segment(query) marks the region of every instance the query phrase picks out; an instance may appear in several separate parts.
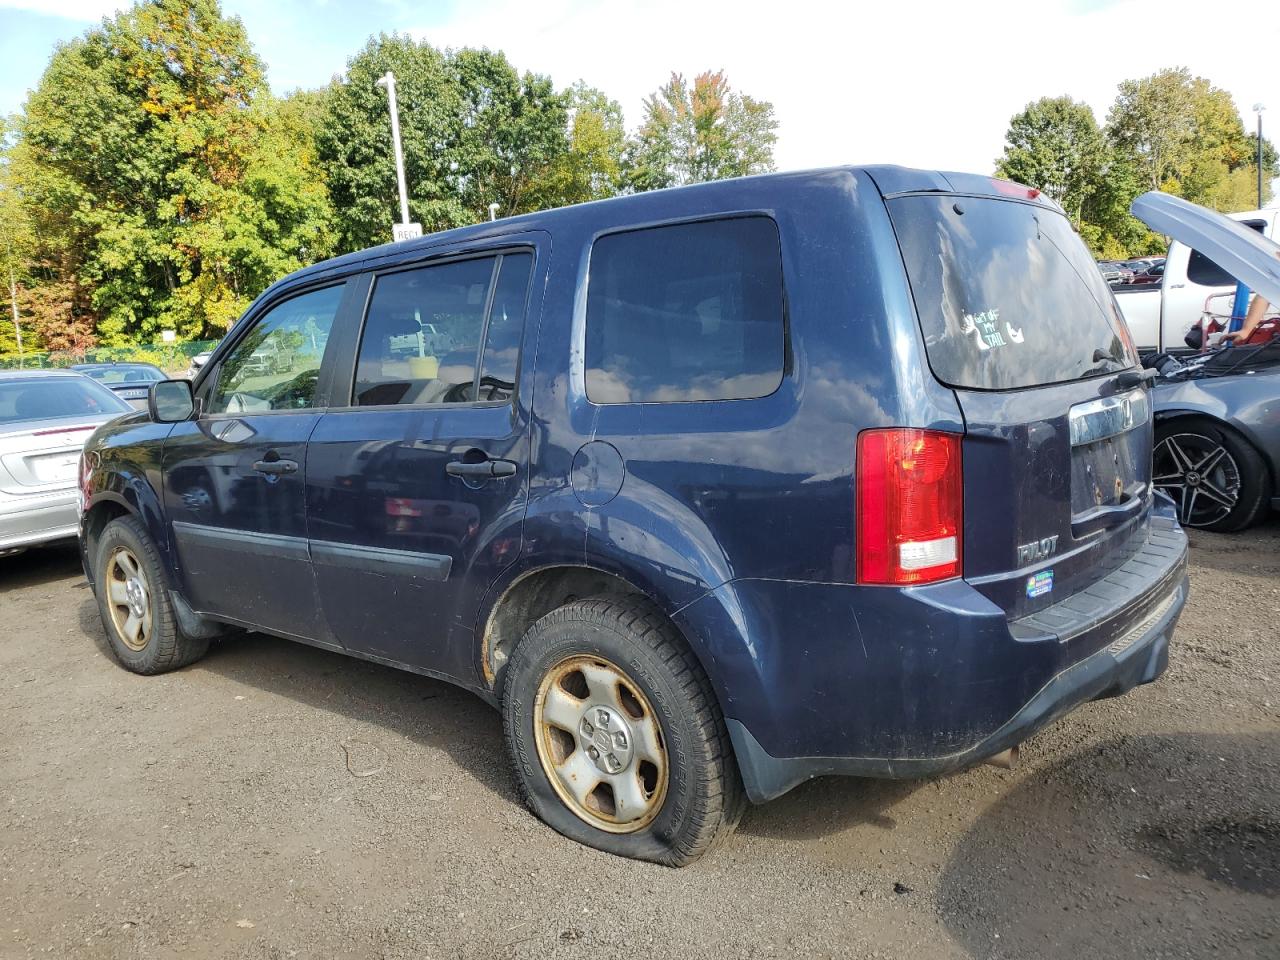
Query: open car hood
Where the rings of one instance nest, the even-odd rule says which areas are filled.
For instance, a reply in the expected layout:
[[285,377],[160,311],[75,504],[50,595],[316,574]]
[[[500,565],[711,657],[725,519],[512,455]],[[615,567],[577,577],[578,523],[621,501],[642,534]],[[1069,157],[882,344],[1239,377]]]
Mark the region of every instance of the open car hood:
[[1272,304],[1280,305],[1280,246],[1246,225],[1186,200],[1157,191],[1152,191],[1135,198],[1129,211],[1154,231],[1167,235],[1201,253]]

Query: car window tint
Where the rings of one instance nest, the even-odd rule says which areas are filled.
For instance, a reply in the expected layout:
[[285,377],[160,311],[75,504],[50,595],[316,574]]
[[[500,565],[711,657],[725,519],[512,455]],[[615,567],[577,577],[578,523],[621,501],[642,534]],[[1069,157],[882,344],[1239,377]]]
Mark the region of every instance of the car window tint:
[[305,409],[313,406],[322,358],[343,291],[341,284],[295,296],[269,309],[221,362],[216,374],[216,385],[204,410],[211,413],[235,413],[287,409]]
[[475,395],[475,368],[483,327],[486,303],[496,258],[486,257],[408,270],[377,277],[369,307],[358,358],[354,401],[356,405],[384,405],[471,402]]
[[895,198],[886,203],[898,238],[933,373],[941,381],[954,387],[997,390],[1024,388],[1101,375],[1137,362],[1128,344],[1128,332],[1111,291],[1066,217],[1048,208],[1013,201],[918,195]]
[[[1222,287],[1236,285],[1236,279],[1214,261],[1197,250],[1192,249],[1188,258],[1187,277],[1190,282],[1203,286]],[[1240,223],[1261,233],[1265,233],[1266,222],[1262,220],[1244,220]]]
[[586,321],[585,375],[588,398],[597,403],[660,402],[743,399],[766,396],[778,388],[783,376],[785,341],[780,245],[776,226],[770,218],[756,216],[646,229],[604,236],[595,242],[591,256]]
[[89,380],[76,377],[49,377],[45,378],[25,378],[0,381],[0,425],[35,420],[79,417],[132,412],[132,408],[108,389]]
[[481,367],[481,378],[478,393],[478,400],[507,400],[514,394],[532,257],[529,253],[503,255],[501,261],[490,312]]

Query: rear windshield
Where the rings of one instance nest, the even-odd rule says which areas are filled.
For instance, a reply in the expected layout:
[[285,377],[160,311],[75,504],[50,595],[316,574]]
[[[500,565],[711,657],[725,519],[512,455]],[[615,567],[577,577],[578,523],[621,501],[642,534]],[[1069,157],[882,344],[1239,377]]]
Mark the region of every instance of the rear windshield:
[[924,335],[929,363],[936,377],[951,386],[973,389],[1004,390],[1051,384],[1110,373],[1136,363],[1127,330],[1110,291],[1088,251],[1063,216],[1046,208],[1014,201],[935,195],[901,197],[887,202],[900,245]]
[[147,366],[132,366],[130,367],[106,367],[88,368],[78,371],[100,382],[110,384],[133,383],[145,384],[150,382],[163,380],[165,376],[158,368]]
[[132,412],[132,408],[109,390],[87,379],[78,377],[51,377],[0,381],[0,426],[26,421],[60,418],[83,417]]

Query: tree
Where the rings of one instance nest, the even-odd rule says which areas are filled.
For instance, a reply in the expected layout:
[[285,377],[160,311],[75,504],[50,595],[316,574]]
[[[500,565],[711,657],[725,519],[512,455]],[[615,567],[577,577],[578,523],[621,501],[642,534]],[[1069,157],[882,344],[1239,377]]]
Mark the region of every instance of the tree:
[[1207,79],[1192,76],[1186,68],[1160,70],[1149,77],[1121,82],[1118,97],[1109,113],[1106,132],[1109,142],[1133,162],[1147,189],[1162,189],[1198,203],[1212,204],[1215,197],[1223,196],[1222,183],[1240,168],[1251,167],[1255,170],[1256,140],[1247,136],[1237,108],[1229,93],[1212,85]]
[[1011,119],[1003,155],[997,164],[996,175],[1038,188],[1053,198],[1078,222],[1085,202],[1097,185],[1106,153],[1106,145],[1091,108],[1066,96],[1040,98]]
[[15,182],[12,159],[11,125],[0,117],[0,286],[3,290],[3,309],[0,313],[0,354],[16,352],[20,344],[28,351],[37,345],[28,318],[23,329],[25,315],[18,302],[20,291],[24,296],[30,280],[30,268],[35,242],[29,217]]
[[31,290],[51,322],[58,316],[73,329],[86,325],[108,342],[120,342],[171,327],[192,338],[220,333],[261,289],[278,276],[326,252],[314,224],[325,215],[320,192],[305,183],[309,168],[305,161],[291,174],[281,166],[297,155],[297,137],[285,144],[264,135],[273,115],[260,66],[238,19],[223,18],[217,0],[148,0],[56,50],[25,111],[16,166],[24,199],[36,222],[39,283]]
[[722,71],[697,74],[691,87],[679,73],[673,73],[667,84],[645,100],[645,117],[629,148],[629,184],[639,191],[772,171],[777,124],[771,104],[734,91]]
[[539,205],[543,208],[601,199],[616,195],[623,189],[625,181],[623,164],[627,141],[621,107],[602,92],[580,81],[566,91],[569,122],[568,148],[549,169],[547,175],[535,188]]
[[489,203],[497,203],[503,216],[537,209],[547,201],[546,182],[568,150],[567,101],[543,75],[518,74],[502,54],[486,50],[441,51],[402,35],[379,35],[349,61],[345,77],[332,83],[326,94],[325,117],[316,143],[335,206],[344,212],[338,238],[340,249],[351,250],[386,241],[399,213],[386,93],[375,85],[388,69],[395,73],[411,216],[432,231],[487,219]]

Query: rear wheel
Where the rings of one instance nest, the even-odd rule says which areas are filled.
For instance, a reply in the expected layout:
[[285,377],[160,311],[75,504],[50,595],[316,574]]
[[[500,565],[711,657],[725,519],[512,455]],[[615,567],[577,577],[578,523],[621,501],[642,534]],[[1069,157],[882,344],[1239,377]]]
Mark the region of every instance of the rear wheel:
[[144,527],[135,517],[119,517],[104,528],[96,544],[95,582],[100,615],[113,653],[126,669],[142,674],[156,674],[185,666],[204,656],[210,640],[187,637],[180,629],[167,592],[160,558]]
[[1270,485],[1266,465],[1256,450],[1229,428],[1205,420],[1175,419],[1158,424],[1153,459],[1153,484],[1172,498],[1177,506],[1179,519],[1184,526],[1223,532],[1241,530],[1256,521],[1266,505]]
[[505,671],[503,709],[507,741],[521,792],[533,812],[563,835],[610,853],[677,866],[693,862],[734,829],[745,807],[745,797],[723,719],[704,672],[671,623],[645,600],[598,598],[570,603],[540,619],[518,644]]

